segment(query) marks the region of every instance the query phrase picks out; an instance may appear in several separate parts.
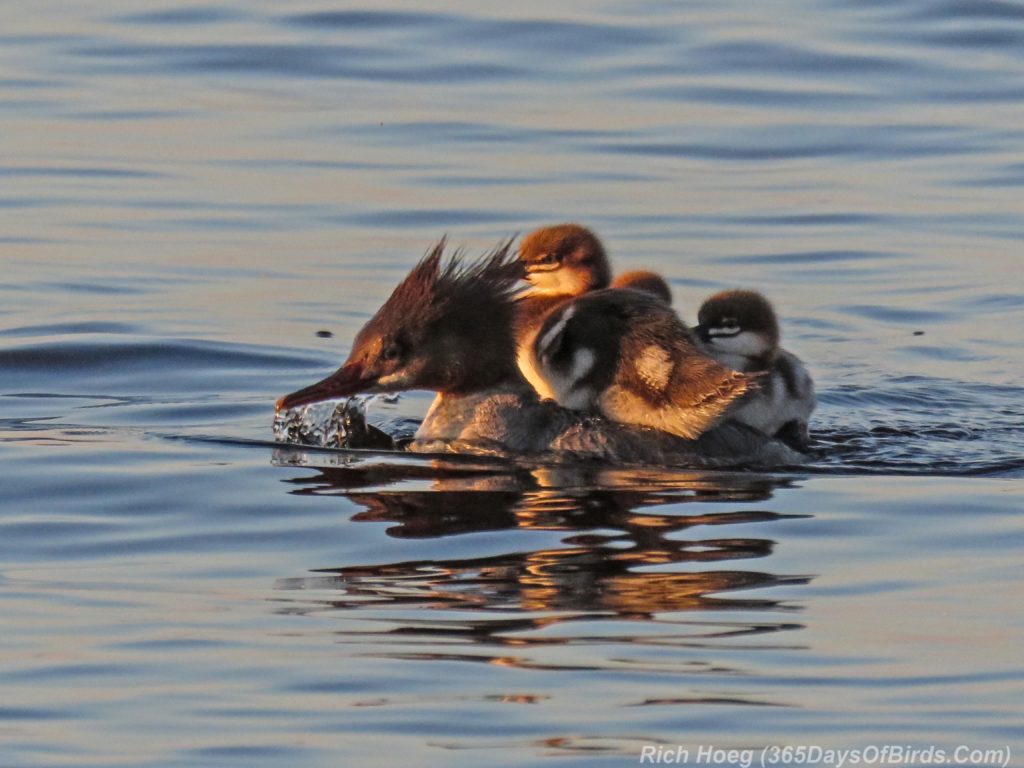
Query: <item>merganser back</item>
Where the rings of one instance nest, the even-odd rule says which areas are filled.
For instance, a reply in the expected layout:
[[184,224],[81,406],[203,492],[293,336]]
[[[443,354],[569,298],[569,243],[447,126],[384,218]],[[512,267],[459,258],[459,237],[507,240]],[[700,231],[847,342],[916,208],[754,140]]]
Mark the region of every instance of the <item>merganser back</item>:
[[736,420],[754,427],[770,435],[777,435],[804,451],[809,445],[808,420],[816,405],[814,384],[803,362],[797,357],[779,346],[780,332],[776,314],[770,302],[762,294],[749,290],[732,290],[718,293],[708,298],[698,311],[698,325],[694,329],[707,353],[734,370],[746,372],[767,372],[760,386],[732,416]]
[[515,294],[523,267],[510,255],[510,242],[469,263],[458,253],[445,260],[443,240],[416,266],[357,335],[348,359],[336,372],[317,383],[279,399],[277,410],[362,393],[428,389],[438,393],[410,448],[426,452],[446,451],[511,454],[553,452],[561,456],[602,458],[620,461],[698,466],[773,465],[799,463],[801,457],[777,440],[772,440],[746,426],[727,421],[691,441],[651,429],[636,428],[565,409],[552,402],[541,402],[516,368],[512,319],[516,309]]

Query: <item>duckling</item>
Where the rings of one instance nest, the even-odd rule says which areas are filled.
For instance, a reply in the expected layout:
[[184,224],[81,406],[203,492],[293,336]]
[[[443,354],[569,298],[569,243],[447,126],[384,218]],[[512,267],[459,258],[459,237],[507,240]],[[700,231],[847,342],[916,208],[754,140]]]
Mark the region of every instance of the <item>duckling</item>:
[[531,285],[530,295],[569,297],[608,287],[611,281],[611,270],[608,258],[602,243],[592,231],[578,224],[566,223],[537,229],[523,238],[519,250],[519,259],[524,264],[526,281]]
[[672,291],[667,281],[661,276],[654,272],[643,270],[635,270],[622,273],[613,279],[610,287],[614,288],[638,290],[654,296],[670,306],[673,302]]
[[776,314],[770,302],[762,294],[748,290],[731,290],[718,293],[708,298],[698,311],[698,324],[694,329],[707,353],[726,366],[745,373],[765,372],[758,391],[750,395],[740,408],[733,412],[732,418],[774,436],[778,436],[801,450],[807,450],[810,444],[808,420],[816,405],[814,382],[800,358],[779,347],[780,331]]
[[519,257],[524,265],[527,280],[531,287],[528,293],[532,296],[564,297],[581,295],[587,292],[609,287],[626,288],[648,292],[671,304],[672,296],[668,283],[658,274],[644,270],[628,271],[612,280],[610,263],[602,243],[592,231],[580,225],[569,223],[540,228],[527,235],[520,244]]
[[538,333],[548,316],[558,307],[587,292],[607,288],[611,281],[611,267],[601,240],[589,229],[573,222],[538,228],[524,237],[519,248],[518,257],[524,268],[525,278],[531,287],[520,297],[515,316],[514,327],[517,344],[517,363],[524,377],[543,399],[556,399],[556,393],[539,367],[535,351]]
[[612,279],[610,265],[602,243],[592,231],[578,224],[566,223],[537,229],[525,236],[519,246],[518,257],[524,269],[524,277],[530,287],[519,297],[513,325],[517,348],[517,364],[524,377],[543,399],[555,399],[555,393],[538,367],[533,350],[538,332],[545,319],[555,308],[588,291],[606,288]]
[[541,397],[575,410],[596,412],[616,421],[652,427],[691,439],[720,422],[754,384],[751,377],[739,375],[709,358],[695,342],[689,330],[671,308],[671,290],[660,276],[644,271],[620,276],[617,288],[607,288],[611,271],[605,250],[593,232],[575,223],[537,229],[523,240],[518,253],[531,288],[519,303],[516,317],[517,359],[521,372]]
[[532,351],[537,371],[556,402],[573,410],[597,412],[614,421],[651,427],[692,440],[724,419],[756,385],[754,378],[723,366],[702,351],[676,313],[658,297],[638,290],[606,289],[583,295],[551,311],[537,334]]

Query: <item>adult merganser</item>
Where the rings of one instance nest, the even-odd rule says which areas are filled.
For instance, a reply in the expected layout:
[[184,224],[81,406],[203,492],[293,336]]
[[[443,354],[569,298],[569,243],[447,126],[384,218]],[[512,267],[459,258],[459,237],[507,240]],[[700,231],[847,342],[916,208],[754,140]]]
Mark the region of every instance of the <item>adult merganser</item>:
[[708,298],[698,311],[698,325],[694,330],[708,353],[721,363],[737,371],[750,372],[768,372],[761,381],[758,391],[751,394],[741,407],[733,412],[732,417],[771,435],[776,435],[805,451],[809,445],[808,420],[816,405],[814,383],[803,363],[798,357],[779,347],[780,333],[776,314],[770,302],[760,293],[747,290],[732,290],[718,293]]
[[[552,402],[541,402],[517,370],[512,321],[517,308],[515,293],[523,268],[511,255],[509,242],[471,263],[457,254],[444,260],[443,240],[416,266],[357,335],[347,361],[336,372],[317,383],[279,399],[277,410],[363,393],[427,389],[438,393],[410,448],[426,452],[445,451],[510,454],[552,452],[565,456],[599,457],[619,461],[699,466],[772,465],[799,463],[801,457],[781,443],[746,426],[728,421],[702,431],[697,439],[684,439],[664,432],[625,425],[566,409]],[[577,326],[567,321],[561,329],[574,333]],[[587,305],[580,305],[580,317],[590,315]]]

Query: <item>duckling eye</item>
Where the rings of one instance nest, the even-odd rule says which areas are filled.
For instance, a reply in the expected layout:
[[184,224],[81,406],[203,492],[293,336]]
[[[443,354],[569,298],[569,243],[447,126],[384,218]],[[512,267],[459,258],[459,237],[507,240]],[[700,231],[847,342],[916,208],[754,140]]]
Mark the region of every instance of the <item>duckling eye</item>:
[[738,323],[735,317],[728,317],[722,319],[720,323],[720,327],[729,328],[734,328],[738,327]]
[[398,359],[402,353],[401,347],[396,343],[387,344],[381,351],[380,358],[386,361],[392,361]]
[[542,254],[537,260],[537,263],[546,265],[553,264],[557,263],[558,261],[556,254],[550,252]]

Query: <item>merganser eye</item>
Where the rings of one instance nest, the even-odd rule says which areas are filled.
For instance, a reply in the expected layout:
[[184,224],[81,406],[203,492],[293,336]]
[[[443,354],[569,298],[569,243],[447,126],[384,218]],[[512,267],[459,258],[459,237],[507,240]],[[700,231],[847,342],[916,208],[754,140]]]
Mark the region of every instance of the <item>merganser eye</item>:
[[392,343],[383,348],[380,354],[380,356],[383,360],[390,361],[398,359],[401,355],[401,349],[399,345],[395,343]]

